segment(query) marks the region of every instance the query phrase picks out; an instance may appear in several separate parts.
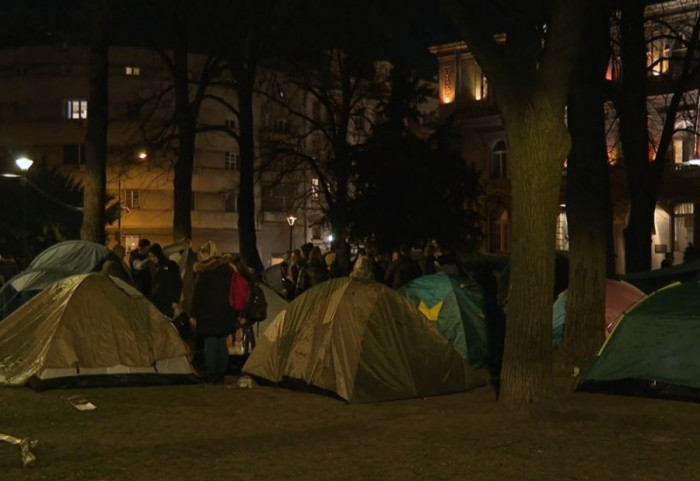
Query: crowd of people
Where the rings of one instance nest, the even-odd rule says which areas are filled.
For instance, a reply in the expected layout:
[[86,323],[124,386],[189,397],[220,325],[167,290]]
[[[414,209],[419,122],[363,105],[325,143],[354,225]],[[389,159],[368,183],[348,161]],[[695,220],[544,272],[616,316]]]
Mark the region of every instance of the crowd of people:
[[329,278],[346,276],[377,281],[396,289],[420,276],[443,272],[459,275],[465,275],[461,264],[449,247],[440,250],[433,246],[429,246],[417,257],[407,244],[392,251],[390,257],[371,248],[359,248],[351,260],[348,247],[344,256],[337,247],[324,254],[318,246],[308,243],[299,248],[288,252],[280,266],[282,294],[290,301],[311,287]]

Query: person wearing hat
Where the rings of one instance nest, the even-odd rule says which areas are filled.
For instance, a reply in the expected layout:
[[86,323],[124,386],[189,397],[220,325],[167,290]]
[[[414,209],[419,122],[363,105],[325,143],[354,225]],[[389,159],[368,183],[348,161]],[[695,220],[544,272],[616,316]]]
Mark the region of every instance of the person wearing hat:
[[228,366],[228,349],[226,340],[234,327],[234,313],[229,303],[229,286],[233,270],[229,264],[232,260],[230,255],[218,255],[217,248],[213,241],[209,241],[200,247],[197,255],[198,261],[194,263],[195,278],[190,313],[190,324],[204,340],[203,351],[208,384],[223,384]]
[[166,257],[160,244],[154,243],[148,248],[148,260],[153,266],[153,276],[150,291],[148,298],[163,314],[172,319],[176,310],[178,309],[182,288],[182,281],[177,263],[171,260]]

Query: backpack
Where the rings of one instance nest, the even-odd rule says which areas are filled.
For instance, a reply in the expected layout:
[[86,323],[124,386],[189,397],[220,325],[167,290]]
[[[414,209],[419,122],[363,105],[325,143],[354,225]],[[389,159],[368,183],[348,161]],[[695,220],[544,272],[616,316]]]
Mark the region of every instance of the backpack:
[[263,290],[257,283],[251,286],[247,305],[245,310],[247,319],[252,323],[261,322],[267,318],[267,304]]

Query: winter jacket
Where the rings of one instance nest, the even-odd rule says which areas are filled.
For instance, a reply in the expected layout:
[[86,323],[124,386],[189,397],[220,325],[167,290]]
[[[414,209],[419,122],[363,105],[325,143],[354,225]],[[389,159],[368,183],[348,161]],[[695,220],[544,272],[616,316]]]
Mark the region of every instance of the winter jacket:
[[231,257],[225,255],[211,258],[203,262],[194,263],[195,280],[190,311],[190,316],[196,318],[198,333],[204,337],[225,337],[233,331],[235,326],[235,315],[228,302],[228,296],[232,270],[229,264]]
[[174,314],[172,306],[173,303],[179,303],[182,287],[182,282],[178,264],[170,259],[163,259],[155,266],[153,276],[150,294],[149,298],[156,307],[167,316],[172,318]]

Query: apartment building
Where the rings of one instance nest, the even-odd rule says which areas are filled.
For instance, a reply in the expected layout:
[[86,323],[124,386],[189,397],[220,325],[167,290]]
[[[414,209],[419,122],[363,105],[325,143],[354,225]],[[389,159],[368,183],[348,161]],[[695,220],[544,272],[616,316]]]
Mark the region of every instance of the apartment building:
[[[108,227],[109,243],[119,242],[131,249],[143,238],[166,244],[173,242],[173,168],[176,157],[175,148],[151,148],[155,132],[166,127],[174,111],[171,74],[159,54],[146,48],[111,47],[109,53],[109,110],[107,192],[121,206],[119,218]],[[83,175],[85,160],[84,143],[89,107],[89,52],[86,46],[63,44],[0,49],[0,145],[6,157],[25,156],[51,167],[58,167],[78,179]],[[269,146],[284,143],[285,139],[301,142],[297,147],[305,153],[323,157],[327,147],[321,135],[315,134],[304,124],[303,117],[317,118],[323,114],[318,102],[276,72],[261,70],[261,83],[275,89],[272,95],[257,95],[254,99],[254,116],[257,157],[255,178],[256,222],[258,249],[265,264],[273,262],[289,249],[310,241],[325,248],[330,243],[328,226],[322,223],[324,201],[317,176],[288,155],[272,154]],[[237,142],[229,133],[238,132],[237,117],[220,102],[204,100],[197,124],[209,128],[197,136],[192,191],[191,215],[194,247],[208,240],[214,240],[223,251],[238,252],[238,194],[240,155]],[[370,124],[357,118],[349,132],[352,142],[360,142],[370,133]],[[237,104],[235,89],[215,85],[209,93]],[[205,58],[191,54],[189,61],[193,74],[201,69]],[[369,99],[362,107],[368,119],[377,99]],[[437,109],[437,100],[422,105],[424,112]],[[379,74],[388,73],[389,65],[377,64]],[[292,109],[304,115],[290,115]]]

